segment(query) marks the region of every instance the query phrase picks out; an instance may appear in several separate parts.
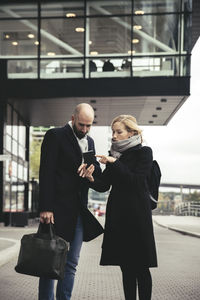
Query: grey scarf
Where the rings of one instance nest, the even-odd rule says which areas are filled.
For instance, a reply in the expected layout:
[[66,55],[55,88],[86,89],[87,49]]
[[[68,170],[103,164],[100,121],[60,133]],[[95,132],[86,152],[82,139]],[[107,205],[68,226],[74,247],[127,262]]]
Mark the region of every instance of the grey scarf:
[[142,143],[141,135],[135,135],[127,139],[118,141],[112,141],[111,149],[110,151],[112,156],[116,158],[119,158],[122,154],[125,151],[130,148],[138,145]]

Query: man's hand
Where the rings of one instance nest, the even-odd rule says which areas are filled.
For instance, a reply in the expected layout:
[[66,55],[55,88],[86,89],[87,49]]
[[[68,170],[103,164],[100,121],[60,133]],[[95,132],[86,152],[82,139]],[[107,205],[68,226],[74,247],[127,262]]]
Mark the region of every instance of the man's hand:
[[40,215],[40,222],[42,223],[47,223],[45,224],[53,223],[54,225],[54,217],[53,212],[49,212],[48,211],[44,212],[41,212]]
[[86,169],[87,164],[83,164],[79,167],[78,172],[80,177],[86,178],[91,182],[95,181],[94,180],[94,179],[92,175],[93,173],[95,168],[93,164],[92,164]]

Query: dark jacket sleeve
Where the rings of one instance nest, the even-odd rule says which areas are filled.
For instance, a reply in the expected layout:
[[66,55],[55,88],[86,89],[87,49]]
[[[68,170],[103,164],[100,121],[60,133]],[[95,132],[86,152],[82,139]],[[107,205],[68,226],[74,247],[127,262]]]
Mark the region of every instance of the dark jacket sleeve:
[[106,168],[103,172],[103,173],[98,176],[94,177],[94,182],[90,182],[90,188],[91,188],[99,192],[105,192],[109,190],[111,185],[110,179],[111,179],[109,172],[109,170],[106,166]]
[[58,145],[56,137],[56,134],[54,129],[50,129],[45,135],[41,148],[41,155],[39,175],[39,210],[40,212],[45,211],[53,211],[53,203],[55,199],[55,180],[56,168],[58,153]]
[[138,156],[137,163],[136,167],[133,169],[129,166],[125,165],[122,160],[117,160],[113,163],[108,166],[111,177],[112,177],[113,183],[118,184],[137,184],[145,181],[150,171],[152,164],[153,157],[152,156],[152,151],[150,147],[142,147],[140,151]]

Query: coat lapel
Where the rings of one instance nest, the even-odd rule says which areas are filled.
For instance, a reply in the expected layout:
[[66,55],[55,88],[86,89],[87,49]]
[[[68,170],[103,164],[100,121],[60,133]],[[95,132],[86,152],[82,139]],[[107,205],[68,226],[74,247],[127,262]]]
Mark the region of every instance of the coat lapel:
[[72,129],[68,123],[65,127],[64,125],[64,130],[66,138],[67,138],[67,142],[70,142],[73,148],[77,158],[81,163],[82,153],[80,147],[76,138],[73,133]]

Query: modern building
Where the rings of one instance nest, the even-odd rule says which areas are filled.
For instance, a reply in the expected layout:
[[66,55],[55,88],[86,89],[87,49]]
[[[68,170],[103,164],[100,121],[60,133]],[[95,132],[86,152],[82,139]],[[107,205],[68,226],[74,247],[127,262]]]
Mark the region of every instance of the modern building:
[[65,124],[69,118],[75,105],[83,101],[91,104],[95,111],[95,125],[109,125],[111,119],[121,113],[129,113],[134,114],[141,125],[166,125],[190,94],[190,61],[191,49],[199,36],[200,28],[200,5],[198,0],[130,0],[118,1],[107,0],[61,1],[43,0],[31,1],[1,0],[0,7],[0,154],[10,155],[10,159],[0,162],[0,222],[2,222],[6,213],[27,211],[31,209],[28,198],[29,168],[29,126],[59,126]]

